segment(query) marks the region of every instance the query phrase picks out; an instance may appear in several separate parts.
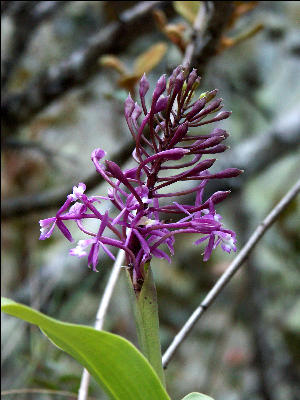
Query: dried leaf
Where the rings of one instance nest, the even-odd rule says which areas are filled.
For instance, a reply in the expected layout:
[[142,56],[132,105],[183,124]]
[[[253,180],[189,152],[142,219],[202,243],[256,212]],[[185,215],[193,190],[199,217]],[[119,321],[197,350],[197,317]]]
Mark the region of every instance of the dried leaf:
[[244,14],[250,11],[255,8],[258,4],[260,2],[256,1],[235,1],[237,2],[233,2],[234,10],[229,21],[227,25],[227,29],[232,28],[240,17]]
[[140,76],[142,76],[146,71],[146,73],[152,70],[161,60],[165,54],[167,49],[167,47],[166,43],[160,42],[150,47],[147,51],[143,53],[135,60],[134,67],[134,74]]
[[141,77],[141,74],[129,74],[122,77],[118,80],[118,86],[133,94],[134,91],[134,87]]
[[218,51],[219,52],[221,52],[242,42],[253,37],[263,29],[264,29],[264,25],[262,23],[258,23],[250,28],[250,29],[232,38],[224,36],[221,38],[220,45]]
[[194,24],[199,8],[202,4],[201,3],[203,2],[199,1],[173,1],[173,5],[177,13],[179,14],[192,24]]
[[169,24],[164,28],[164,32],[169,39],[183,52],[184,52],[186,47],[186,43],[183,36],[183,33],[185,29],[185,26],[181,24]]
[[162,10],[156,9],[153,10],[153,15],[156,23],[159,29],[161,30],[165,27],[167,23],[167,19],[165,14]]
[[126,68],[124,64],[116,57],[112,55],[107,55],[100,57],[99,62],[100,65],[104,67],[112,68],[114,69],[122,75],[125,75],[126,73]]

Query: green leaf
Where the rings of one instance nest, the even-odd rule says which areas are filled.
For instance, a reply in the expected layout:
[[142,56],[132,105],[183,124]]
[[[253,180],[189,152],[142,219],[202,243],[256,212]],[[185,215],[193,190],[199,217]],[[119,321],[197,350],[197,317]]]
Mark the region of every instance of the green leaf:
[[164,371],[163,372],[159,328],[158,310],[157,297],[155,285],[150,265],[146,263],[145,268],[145,276],[141,292],[136,296],[133,290],[131,281],[128,271],[127,275],[131,297],[133,304],[137,330],[139,344],[142,352],[148,360],[160,378],[163,384],[165,384]]
[[15,302],[6,298],[1,298],[1,309],[6,313],[22,319],[35,325],[39,326],[52,342],[73,357],[83,365],[112,399],[123,400],[151,400],[155,399],[164,400],[168,400],[169,398],[157,375],[143,355],[129,342],[123,338],[117,335],[102,331],[98,331],[90,327],[66,323],[56,320],[26,306]]
[[192,392],[183,398],[182,400],[214,400],[214,399],[206,395],[196,392]]

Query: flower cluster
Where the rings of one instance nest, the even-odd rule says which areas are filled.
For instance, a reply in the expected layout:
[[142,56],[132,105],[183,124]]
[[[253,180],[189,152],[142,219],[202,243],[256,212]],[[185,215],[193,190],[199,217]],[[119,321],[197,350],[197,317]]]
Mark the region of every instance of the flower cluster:
[[[169,253],[173,256],[175,235],[186,233],[199,234],[200,238],[194,244],[207,242],[203,259],[208,260],[213,250],[220,244],[225,252],[236,251],[236,238],[234,232],[224,228],[220,215],[215,212],[215,205],[225,199],[230,191],[217,191],[204,202],[203,195],[206,184],[211,179],[237,177],[243,171],[231,168],[215,173],[210,173],[209,169],[217,160],[206,156],[226,151],[227,146],[222,143],[229,134],[224,130],[215,127],[209,134],[191,134],[191,128],[206,125],[229,117],[231,113],[227,111],[220,111],[222,99],[215,98],[218,90],[203,93],[194,101],[195,91],[199,85],[200,79],[194,69],[191,73],[179,65],[167,80],[164,74],[160,77],[153,92],[151,104],[147,108],[145,96],[149,90],[149,83],[145,75],[141,79],[139,88],[140,106],[129,95],[125,103],[125,118],[136,145],[132,156],[136,163],[134,168],[122,171],[116,163],[107,160],[102,162],[106,154],[102,149],[94,149],[91,158],[97,171],[110,186],[107,196],[95,196],[89,197],[84,193],[86,188],[83,182],[76,185],[64,204],[53,218],[41,220],[41,240],[49,238],[56,226],[69,241],[74,240],[64,222],[70,220],[75,221],[78,227],[89,238],[79,241],[76,247],[70,250],[70,254],[79,257],[88,256],[88,263],[95,271],[98,261],[100,248],[113,259],[115,258],[109,248],[113,246],[125,251],[128,265],[132,266],[132,278],[135,289],[141,287],[144,273],[143,265],[150,260],[153,256],[170,260]],[[112,204],[119,214],[114,218],[110,217],[107,211],[103,214],[98,211],[96,205],[104,200]],[[83,221],[89,219],[99,219],[99,227],[97,232],[91,232],[84,227]],[[193,205],[180,203],[174,200],[195,192],[195,201]],[[174,184],[187,181],[195,182],[194,186],[180,191],[173,191]],[[163,221],[161,215],[170,215],[170,219]],[[170,187],[169,193],[164,192],[166,187]],[[108,230],[114,235],[106,235]]]

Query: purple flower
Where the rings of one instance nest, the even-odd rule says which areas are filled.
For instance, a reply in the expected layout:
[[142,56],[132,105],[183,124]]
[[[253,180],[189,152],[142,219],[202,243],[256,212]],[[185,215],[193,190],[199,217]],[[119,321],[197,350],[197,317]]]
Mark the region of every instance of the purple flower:
[[[103,149],[95,149],[92,153],[91,158],[97,171],[110,186],[107,196],[88,196],[84,193],[87,187],[82,183],[75,187],[55,217],[40,221],[41,227],[41,240],[49,238],[56,226],[69,241],[73,239],[64,222],[71,219],[88,238],[79,241],[76,247],[70,250],[71,255],[79,257],[88,256],[88,265],[96,272],[99,261],[99,252],[104,251],[111,259],[116,258],[109,248],[116,247],[124,250],[126,254],[127,264],[132,267],[132,278],[135,289],[140,290],[143,280],[144,272],[143,265],[154,257],[163,258],[170,262],[173,254],[176,234],[192,233],[200,235],[195,245],[206,243],[203,260],[207,262],[213,250],[219,245],[226,252],[236,251],[236,236],[234,232],[225,228],[221,221],[221,216],[215,212],[215,206],[229,195],[229,191],[221,191],[214,193],[204,202],[203,197],[206,184],[211,179],[237,177],[243,171],[231,168],[211,174],[208,169],[216,162],[215,158],[202,159],[205,154],[215,154],[226,150],[227,146],[221,143],[228,137],[228,132],[216,127],[208,134],[193,134],[192,128],[212,123],[229,117],[231,113],[227,111],[217,112],[222,108],[221,99],[214,99],[218,90],[204,93],[192,103],[193,97],[200,81],[195,69],[189,74],[180,66],[175,69],[167,82],[165,75],[159,78],[153,93],[149,109],[146,105],[145,97],[149,89],[149,83],[145,75],[141,78],[139,91],[141,107],[129,96],[125,102],[125,117],[136,146],[132,156],[137,165],[133,168],[123,171],[116,163],[106,160],[103,164],[102,159],[107,155]],[[103,215],[97,210],[96,203],[104,200],[118,212],[111,218],[107,210]],[[89,219],[99,220],[98,232],[89,231],[82,222]],[[173,200],[195,192],[195,204],[185,204]],[[194,185],[184,190],[174,191],[174,183],[192,181]],[[170,215],[171,219],[166,221],[162,220],[162,214]],[[170,187],[169,194],[160,190],[166,187]],[[173,173],[174,168],[179,171]]]

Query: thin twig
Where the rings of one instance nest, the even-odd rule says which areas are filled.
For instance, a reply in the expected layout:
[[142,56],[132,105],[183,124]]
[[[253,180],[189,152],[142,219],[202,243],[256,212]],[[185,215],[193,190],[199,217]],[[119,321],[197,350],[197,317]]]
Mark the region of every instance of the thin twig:
[[42,23],[56,14],[67,2],[65,1],[32,1],[26,2],[14,2],[17,3],[23,3],[15,11],[11,17],[13,24],[13,31],[10,40],[10,48],[8,54],[2,58],[1,69],[1,80],[2,90],[3,92],[10,78],[18,65],[21,58],[28,46],[34,33],[40,25]]
[[[38,394],[57,395],[76,399],[77,398],[77,394],[72,392],[67,391],[53,390],[49,389],[29,388],[24,388],[20,389],[13,389],[9,390],[1,391],[1,396],[13,395],[20,394]],[[89,397],[88,400],[95,400],[95,398],[93,397]]]
[[[98,310],[96,315],[96,319],[94,327],[97,330],[102,330],[104,321],[106,314],[112,295],[114,289],[124,260],[124,251],[120,250],[115,261],[112,271],[100,302]],[[82,374],[80,386],[78,393],[78,400],[87,400],[88,396],[88,386],[89,388],[90,375],[88,371],[84,369]]]
[[152,20],[149,16],[150,12],[157,6],[164,8],[169,7],[169,2],[159,1],[144,1],[136,3],[136,5],[120,14],[119,21],[114,21],[108,24],[96,34],[89,38],[83,47],[74,51],[70,56],[58,64],[50,67],[33,78],[26,88],[20,92],[3,96],[2,106],[2,119],[7,135],[11,135],[15,133],[18,126],[27,122],[52,102],[73,88],[84,84],[94,75],[99,72],[99,65],[97,61],[101,55],[123,50],[129,41],[137,37],[141,30],[145,30],[147,25],[151,24]]
[[192,37],[190,42],[187,46],[185,52],[182,64],[183,66],[188,68],[194,55],[196,43],[200,36],[203,32],[206,26],[207,21],[206,14],[206,5],[204,2],[200,4],[199,8],[193,27],[193,32]]
[[[96,172],[92,172],[89,176],[80,178],[71,184],[67,184],[65,187],[45,190],[41,192],[23,196],[7,199],[2,202],[1,214],[2,218],[7,219],[24,215],[33,212],[52,209],[52,207],[56,208],[58,204],[64,202],[67,194],[72,192],[73,186],[79,182],[85,182],[88,191],[89,191],[103,183],[103,178]],[[111,157],[112,161],[117,162],[121,166],[126,162],[131,155],[134,148],[132,141],[125,143],[119,151]]]
[[278,218],[280,214],[296,196],[300,191],[300,180],[298,180],[294,186],[290,190],[272,210],[259,226],[258,226],[237,256],[216,283],[199,306],[192,314],[179,332],[175,337],[163,356],[163,365],[165,369],[178,348],[190,332],[202,315],[214,301],[242,265],[264,234]]
[[209,13],[205,28],[203,32],[195,42],[195,47],[191,61],[191,65],[196,67],[199,75],[203,76],[205,70],[209,61],[215,56],[217,55],[220,43],[220,40],[223,34],[226,29],[234,11],[234,1],[210,1],[205,4],[209,7]]

